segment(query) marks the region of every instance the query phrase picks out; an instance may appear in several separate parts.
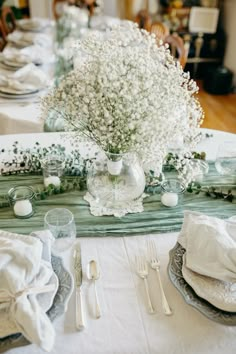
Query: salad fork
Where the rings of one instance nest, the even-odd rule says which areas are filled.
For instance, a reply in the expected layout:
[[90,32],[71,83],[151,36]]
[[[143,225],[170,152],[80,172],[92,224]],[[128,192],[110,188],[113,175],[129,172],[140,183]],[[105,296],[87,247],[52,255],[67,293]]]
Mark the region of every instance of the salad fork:
[[155,312],[155,311],[152,305],[150,297],[148,284],[147,280],[148,274],[148,266],[146,260],[144,260],[144,258],[140,256],[137,256],[136,259],[136,266],[137,272],[141,279],[145,280],[144,281],[146,293],[148,304],[148,310],[150,314],[154,314]]
[[161,293],[161,297],[162,307],[165,314],[166,315],[170,315],[172,314],[172,310],[171,310],[165,295],[160,274],[160,262],[158,258],[157,257],[157,252],[155,244],[153,240],[148,239],[147,242],[147,247],[150,264],[151,268],[152,268],[156,271]]

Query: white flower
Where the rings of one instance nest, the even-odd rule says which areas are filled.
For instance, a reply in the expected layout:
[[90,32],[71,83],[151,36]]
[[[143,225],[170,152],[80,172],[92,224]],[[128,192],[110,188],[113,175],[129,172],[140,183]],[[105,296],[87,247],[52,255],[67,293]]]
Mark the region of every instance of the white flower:
[[[128,22],[124,25],[116,27],[106,33],[106,39],[94,33],[78,43],[78,51],[87,54],[87,60],[82,62],[80,67],[72,71],[62,80],[58,86],[43,99],[44,116],[54,109],[65,118],[67,129],[74,131],[97,143],[100,147],[112,153],[120,153],[132,150],[138,153],[145,168],[152,169],[155,173],[159,173],[164,159],[168,152],[168,145],[174,140],[180,138],[184,141],[183,156],[193,148],[198,136],[198,128],[202,119],[202,110],[197,100],[194,96],[198,89],[194,81],[190,79],[189,74],[184,72],[179,64],[175,62],[166,46],[162,45],[158,47],[154,37],[147,32],[139,30],[135,24]],[[176,168],[182,169],[182,164]]]

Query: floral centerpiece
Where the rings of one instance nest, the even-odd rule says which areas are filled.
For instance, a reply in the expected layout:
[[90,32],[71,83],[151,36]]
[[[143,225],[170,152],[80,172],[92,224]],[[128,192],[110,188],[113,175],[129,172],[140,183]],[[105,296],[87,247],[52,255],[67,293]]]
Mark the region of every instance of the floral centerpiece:
[[202,120],[202,110],[195,94],[198,90],[196,83],[190,79],[189,73],[185,73],[171,55],[167,45],[158,44],[155,35],[139,29],[132,22],[127,22],[122,25],[115,27],[104,35],[92,33],[78,43],[77,52],[81,57],[81,64],[69,73],[42,101],[44,118],[52,109],[64,117],[66,130],[74,131],[79,137],[83,137],[95,143],[106,152],[113,154],[119,154],[134,151],[138,154],[140,160],[145,170],[151,170],[158,176],[162,169],[162,165],[169,150],[170,143],[179,139],[183,140],[181,163],[176,165],[179,170],[184,170],[185,159],[195,147],[199,134],[199,126]]

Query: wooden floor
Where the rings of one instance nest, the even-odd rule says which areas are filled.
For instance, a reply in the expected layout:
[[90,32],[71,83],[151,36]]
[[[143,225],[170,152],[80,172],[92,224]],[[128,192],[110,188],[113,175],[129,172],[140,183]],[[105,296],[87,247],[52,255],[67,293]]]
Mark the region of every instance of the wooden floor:
[[222,95],[213,95],[206,92],[203,88],[201,82],[198,82],[199,90],[198,98],[200,102],[205,113],[205,118],[203,123],[201,127],[219,130],[234,133],[236,133],[236,94]]

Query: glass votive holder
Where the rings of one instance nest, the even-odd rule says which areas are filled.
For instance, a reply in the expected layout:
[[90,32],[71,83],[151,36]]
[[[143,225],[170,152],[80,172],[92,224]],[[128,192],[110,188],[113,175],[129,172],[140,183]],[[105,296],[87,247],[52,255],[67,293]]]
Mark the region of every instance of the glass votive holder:
[[25,186],[18,186],[11,188],[8,192],[8,196],[10,203],[13,207],[13,211],[15,216],[18,218],[24,219],[29,218],[34,214],[34,205],[35,195],[34,191],[31,187]]
[[204,178],[207,174],[209,171],[209,166],[207,162],[199,159],[192,159],[190,163],[191,164],[192,172],[192,180],[193,182],[197,182],[201,183],[204,179]]
[[53,246],[55,251],[62,251],[66,250],[71,247],[76,237],[76,227],[73,213],[69,210],[65,208],[55,208],[50,210],[45,214],[44,221],[44,228],[50,231],[55,238],[55,242]]
[[60,156],[54,155],[48,155],[42,162],[43,175],[44,181],[44,186],[47,187],[52,184],[56,187],[60,187],[61,183],[61,178],[63,174],[65,165],[64,162],[64,158]]
[[174,178],[170,178],[163,181],[161,185],[161,202],[164,206],[169,207],[176,207],[182,200],[182,196],[185,191],[185,187],[184,186],[178,179]]

